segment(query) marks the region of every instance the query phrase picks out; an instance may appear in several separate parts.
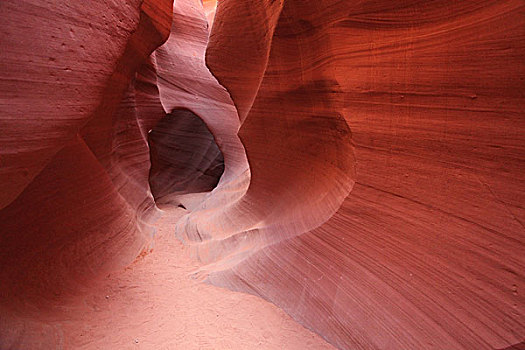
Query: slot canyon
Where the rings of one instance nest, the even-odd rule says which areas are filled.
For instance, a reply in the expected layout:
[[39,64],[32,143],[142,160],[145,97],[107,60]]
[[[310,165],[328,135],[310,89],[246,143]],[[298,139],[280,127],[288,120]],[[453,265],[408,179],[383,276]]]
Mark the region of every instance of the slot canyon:
[[0,0],[0,349],[229,349],[468,350],[525,349],[525,0]]

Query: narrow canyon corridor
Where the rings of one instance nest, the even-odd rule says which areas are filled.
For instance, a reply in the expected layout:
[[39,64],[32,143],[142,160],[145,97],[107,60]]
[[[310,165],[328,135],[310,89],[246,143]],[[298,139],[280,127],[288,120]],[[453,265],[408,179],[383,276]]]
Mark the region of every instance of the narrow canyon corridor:
[[228,349],[455,350],[524,350],[525,340],[525,0],[0,0],[0,350]]

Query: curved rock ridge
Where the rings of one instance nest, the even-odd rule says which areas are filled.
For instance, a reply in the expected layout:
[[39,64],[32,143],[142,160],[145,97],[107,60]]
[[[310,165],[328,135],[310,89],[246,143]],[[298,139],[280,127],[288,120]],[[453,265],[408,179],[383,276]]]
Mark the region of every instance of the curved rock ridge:
[[[304,53],[305,61],[293,59],[285,72],[279,70],[283,68],[268,55],[274,30],[283,2],[245,2],[237,8],[244,13],[234,11],[235,2],[220,2],[207,51],[207,63],[212,71],[227,88],[235,103],[241,124],[239,132],[248,158],[250,179],[237,175],[234,196],[231,189],[223,190],[220,182],[215,191],[189,214],[179,221],[176,234],[196,249],[197,256],[205,265],[199,273],[204,279],[208,273],[230,269],[264,247],[306,232],[322,224],[336,211],[353,186],[354,162],[350,131],[342,115],[343,95],[330,67],[313,71],[309,74],[298,75],[292,70],[314,64],[314,54]],[[287,44],[273,50],[282,50],[274,57],[290,57],[299,47]],[[228,58],[230,66],[221,71],[214,58],[220,52]],[[248,60],[233,49],[243,47],[245,42],[249,51],[255,53],[254,60]],[[329,49],[330,42],[325,41],[310,47],[312,51]],[[251,32],[240,31],[239,28],[250,28],[247,21],[256,21]],[[237,74],[237,86],[228,83],[233,74]],[[271,104],[272,110],[265,109],[264,104]],[[229,151],[222,149],[226,157]]]

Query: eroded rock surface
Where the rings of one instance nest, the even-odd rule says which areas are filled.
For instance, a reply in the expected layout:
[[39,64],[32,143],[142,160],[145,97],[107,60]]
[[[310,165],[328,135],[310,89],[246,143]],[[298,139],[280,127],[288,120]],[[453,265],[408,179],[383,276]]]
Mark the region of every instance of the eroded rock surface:
[[[275,147],[272,167],[266,166],[268,143],[278,145],[286,127],[272,127],[310,111],[341,109],[352,133],[357,168],[354,188],[335,215],[317,229],[270,246],[227,271],[209,275],[212,283],[258,294],[276,303],[304,324],[319,332],[336,346],[351,349],[494,349],[521,342],[524,336],[524,300],[520,290],[524,282],[524,157],[523,72],[524,2],[494,2],[405,1],[396,3],[376,1],[284,1],[278,21],[268,15],[268,30],[252,29],[248,32],[264,40],[260,33],[273,32],[267,65],[260,86],[247,84],[255,100],[240,131],[253,174],[249,191],[265,188],[254,202],[267,200],[274,183],[291,190],[302,177],[285,178],[291,171],[273,171],[294,163],[279,157],[289,149],[285,145]],[[246,86],[230,74],[246,54],[235,46],[245,40],[234,22],[226,23],[235,1],[219,2],[208,60],[218,79],[230,90],[241,111],[246,104]],[[305,143],[303,152],[293,151],[306,173],[321,148]],[[302,186],[304,191],[315,191],[317,177]],[[320,177],[329,173],[329,166],[313,172]],[[341,96],[332,107],[326,96]],[[277,2],[268,1],[266,7],[270,12]],[[255,130],[264,130],[265,134],[255,139]],[[252,72],[253,59],[244,65]],[[276,118],[274,111],[286,106]],[[326,129],[318,123],[317,134]],[[224,41],[227,51],[219,50]],[[275,232],[287,232],[280,226]]]

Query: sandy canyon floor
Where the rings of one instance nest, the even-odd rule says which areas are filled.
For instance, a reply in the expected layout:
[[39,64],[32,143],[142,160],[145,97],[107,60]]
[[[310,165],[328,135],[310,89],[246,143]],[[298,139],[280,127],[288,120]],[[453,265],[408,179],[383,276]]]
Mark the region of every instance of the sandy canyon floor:
[[190,277],[197,266],[183,246],[173,235],[173,228],[176,221],[183,213],[182,208],[165,212],[156,225],[158,229],[155,239],[154,248],[149,254],[140,257],[122,272],[109,275],[80,302],[65,312],[63,319],[57,319],[25,325],[25,337],[31,332],[37,348],[80,349],[292,349],[334,349],[320,337],[303,327],[274,305],[254,296],[238,293],[201,283]]

